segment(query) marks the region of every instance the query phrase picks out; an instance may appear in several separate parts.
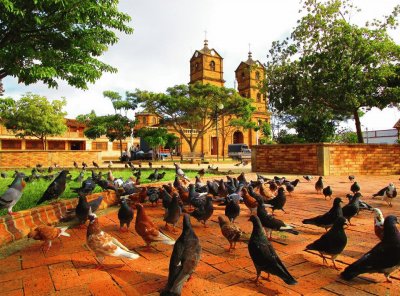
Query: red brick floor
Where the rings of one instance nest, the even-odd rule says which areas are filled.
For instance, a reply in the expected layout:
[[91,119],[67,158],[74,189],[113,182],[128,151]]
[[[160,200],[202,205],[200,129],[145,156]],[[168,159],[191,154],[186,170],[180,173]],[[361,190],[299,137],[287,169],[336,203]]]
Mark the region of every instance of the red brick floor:
[[[385,279],[382,274],[365,274],[349,282],[340,279],[339,272],[332,268],[330,259],[329,267],[322,265],[322,260],[319,256],[303,251],[306,245],[319,237],[325,230],[308,225],[302,225],[301,220],[323,213],[331,207],[332,201],[327,201],[314,190],[315,178],[312,182],[302,181],[288,199],[285,213],[277,211],[276,216],[288,223],[296,225],[300,235],[274,233],[275,242],[273,244],[278,254],[291,273],[298,281],[298,285],[288,286],[275,276],[271,276],[271,281],[262,280],[261,285],[255,285],[252,281],[255,277],[255,270],[249,256],[246,244],[239,243],[233,253],[225,252],[228,244],[221,234],[217,222],[217,215],[223,215],[223,208],[217,207],[207,229],[192,219],[192,225],[201,242],[202,250],[201,260],[191,281],[185,284],[182,295],[262,295],[400,295],[400,271],[393,273],[393,284],[384,283]],[[2,296],[23,295],[158,295],[158,291],[163,288],[167,280],[169,260],[173,246],[156,245],[149,251],[143,248],[144,243],[134,230],[134,224],[128,233],[117,232],[117,209],[99,218],[103,230],[115,236],[129,248],[133,249],[142,256],[138,259],[133,261],[108,257],[105,261],[105,271],[95,270],[96,260],[93,254],[85,245],[86,229],[70,229],[71,238],[65,237],[53,242],[53,247],[44,255],[40,248],[41,242],[34,242],[28,247],[0,260],[0,286]],[[375,245],[378,241],[373,232],[373,213],[363,211],[351,221],[357,226],[351,226],[347,229],[348,243],[343,253],[337,258],[338,266],[344,268]],[[366,202],[381,209],[385,216],[389,214],[399,215],[400,200],[393,200],[394,208],[389,208],[382,200],[371,200],[371,195],[392,181],[400,187],[398,176],[360,176],[356,178],[360,185]],[[328,177],[323,181],[334,189],[334,197],[338,196],[345,200],[351,184],[346,177]],[[154,208],[146,204],[146,210],[159,226],[163,226],[161,205]],[[243,230],[250,232],[249,212],[243,204],[238,223]],[[170,234],[175,237],[179,236],[180,230],[176,235]]]

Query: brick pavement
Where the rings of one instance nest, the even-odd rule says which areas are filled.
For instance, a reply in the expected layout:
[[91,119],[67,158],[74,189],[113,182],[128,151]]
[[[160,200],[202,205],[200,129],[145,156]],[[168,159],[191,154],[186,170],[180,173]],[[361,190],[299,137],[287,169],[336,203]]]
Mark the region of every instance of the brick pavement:
[[[182,295],[269,295],[400,295],[400,272],[393,273],[393,284],[384,283],[385,279],[382,274],[365,274],[349,282],[339,279],[339,272],[332,268],[322,265],[322,260],[319,256],[303,251],[306,245],[319,237],[325,231],[309,225],[302,225],[301,220],[320,214],[330,208],[332,202],[315,193],[314,186],[315,179],[309,183],[302,180],[292,195],[288,197],[286,209],[288,213],[277,211],[276,216],[288,223],[296,225],[301,235],[280,234],[275,231],[273,235],[277,242],[273,242],[275,249],[290,272],[298,281],[297,285],[289,286],[275,276],[271,276],[271,281],[262,280],[262,284],[257,286],[252,281],[255,277],[255,269],[249,256],[246,244],[239,243],[233,253],[226,252],[228,244],[220,232],[217,220],[218,215],[223,215],[223,208],[217,207],[207,229],[196,221],[192,220],[193,227],[200,240],[203,249],[201,260],[191,281],[185,284]],[[109,257],[104,261],[106,268],[102,271],[95,269],[96,261],[94,255],[85,245],[86,229],[70,229],[71,238],[63,237],[53,242],[53,247],[44,255],[40,248],[41,242],[32,242],[20,251],[0,260],[0,287],[2,296],[33,295],[158,295],[158,291],[163,288],[167,280],[169,260],[173,247],[159,244],[153,246],[150,251],[145,249],[143,241],[135,232],[132,224],[129,233],[119,233],[118,228],[117,208],[98,218],[103,230],[115,236],[129,248],[133,249],[142,256],[134,261]],[[343,268],[366,252],[378,242],[373,231],[373,213],[362,212],[351,221],[357,226],[351,226],[347,229],[348,243],[343,253],[337,259],[338,266]],[[400,188],[398,176],[361,176],[356,178],[361,186],[364,200],[375,206],[380,207],[385,216],[389,214],[399,215],[400,200],[394,200],[394,208],[389,208],[384,201],[370,199],[372,193],[393,181]],[[325,178],[325,185],[331,185],[335,196],[344,197],[349,190],[351,184],[346,177],[329,177]],[[162,220],[163,210],[160,204],[156,208],[146,204],[147,213],[153,218],[160,227],[164,224]],[[242,205],[241,215],[237,220],[243,230],[250,232],[249,211]],[[176,237],[180,236],[180,231],[171,235]]]

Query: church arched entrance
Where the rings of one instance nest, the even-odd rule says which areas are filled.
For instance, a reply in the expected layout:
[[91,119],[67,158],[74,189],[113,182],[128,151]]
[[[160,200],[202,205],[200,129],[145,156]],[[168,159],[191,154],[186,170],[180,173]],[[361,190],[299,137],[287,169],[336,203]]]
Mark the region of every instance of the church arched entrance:
[[244,139],[243,134],[241,131],[236,131],[233,135],[233,144],[237,144],[244,143]]

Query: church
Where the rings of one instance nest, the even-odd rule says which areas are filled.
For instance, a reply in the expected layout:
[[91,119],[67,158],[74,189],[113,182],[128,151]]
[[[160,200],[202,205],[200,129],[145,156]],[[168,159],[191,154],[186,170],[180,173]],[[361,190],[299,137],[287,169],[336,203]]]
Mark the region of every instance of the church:
[[[226,117],[218,118],[218,122],[215,127],[207,132],[200,140],[196,147],[195,154],[207,157],[214,157],[219,156],[228,157],[228,144],[235,144],[244,143],[251,147],[258,144],[261,136],[261,132],[250,129],[247,130],[235,128],[227,124],[231,118]],[[262,82],[265,77],[265,67],[257,60],[253,60],[251,51],[249,52],[247,60],[240,62],[235,71],[235,76],[237,83],[237,90],[241,96],[252,100],[252,105],[256,108],[251,120],[259,125],[263,122],[269,122],[269,114],[267,108],[267,98],[260,90]],[[223,57],[214,49],[208,47],[208,41],[205,39],[203,48],[195,51],[190,60],[190,84],[198,82],[223,87],[225,82],[223,75]],[[146,112],[136,113],[136,118],[138,123],[135,129],[139,129],[145,127],[158,126],[159,119],[156,115]],[[190,155],[190,150],[188,145],[172,128],[168,128],[168,132],[176,134],[180,138],[179,145],[176,149],[178,154],[183,155]]]

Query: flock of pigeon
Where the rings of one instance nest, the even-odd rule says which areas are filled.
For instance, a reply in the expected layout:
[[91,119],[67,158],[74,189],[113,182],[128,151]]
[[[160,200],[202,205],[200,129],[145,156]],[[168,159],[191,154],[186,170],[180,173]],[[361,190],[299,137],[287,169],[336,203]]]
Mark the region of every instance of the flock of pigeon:
[[[215,203],[225,207],[225,216],[217,216],[222,235],[229,241],[229,253],[234,250],[237,242],[248,242],[248,250],[256,270],[256,282],[258,282],[262,271],[277,276],[291,286],[298,282],[288,271],[271,244],[272,232],[277,231],[299,235],[299,230],[274,216],[274,211],[280,210],[284,212],[287,196],[292,194],[300,180],[289,181],[284,177],[274,177],[272,180],[257,174],[257,180],[247,181],[244,172],[234,178],[226,174],[226,179],[202,181],[203,169],[192,184],[178,164],[174,163],[176,176],[174,182],[157,187],[139,186],[134,178],[118,183],[103,179],[92,171],[92,176],[82,182],[82,187],[74,189],[80,198],[76,209],[67,214],[66,218],[77,217],[81,228],[88,222],[87,231],[87,246],[95,253],[101,268],[105,256],[125,257],[131,259],[138,259],[140,255],[126,247],[115,238],[103,231],[95,213],[102,200],[102,196],[88,203],[86,196],[98,185],[107,190],[115,190],[120,199],[118,218],[120,222],[120,231],[127,231],[135,216],[136,208],[135,230],[143,239],[147,247],[154,243],[162,243],[174,246],[170,261],[167,286],[161,291],[161,295],[181,295],[183,285],[190,277],[200,260],[201,250],[200,242],[191,225],[191,217],[202,223],[205,228],[208,220],[213,216]],[[327,256],[331,257],[334,269],[339,269],[334,261],[345,249],[347,242],[345,227],[362,209],[375,212],[375,232],[380,241],[377,245],[341,273],[342,278],[349,280],[363,273],[383,273],[390,283],[390,274],[400,266],[400,234],[395,224],[399,224],[396,216],[390,215],[384,218],[381,211],[361,200],[360,185],[354,181],[354,176],[349,176],[352,194],[348,194],[349,203],[342,207],[343,200],[338,197],[334,198],[332,207],[329,211],[318,216],[302,220],[302,224],[309,224],[324,228],[326,231],[320,238],[306,246],[306,250],[313,250],[318,252],[327,265]],[[157,205],[160,199],[165,210],[163,219],[165,223],[164,230],[175,233],[177,224],[183,215],[183,224],[182,233],[176,241],[154,223],[147,214],[143,204],[147,202]],[[17,174],[15,179],[6,192],[0,197],[0,207],[7,207],[12,215],[12,207],[18,200],[25,184],[23,174]],[[44,241],[43,248],[46,252],[51,246],[51,241],[61,235],[69,236],[65,229],[48,226],[40,226],[30,232],[29,237]],[[68,171],[63,170],[52,183],[38,203],[56,198],[56,193],[65,188],[65,181]],[[251,234],[243,232],[235,220],[241,213],[241,202],[250,210],[250,220],[253,226]],[[382,197],[390,207],[397,194],[395,186],[391,183],[373,195],[373,198]],[[319,177],[315,184],[316,191],[331,199],[333,194],[330,186],[324,187],[323,177]],[[302,176],[308,183],[312,181],[313,176]],[[152,180],[158,180],[157,168],[152,176]]]

